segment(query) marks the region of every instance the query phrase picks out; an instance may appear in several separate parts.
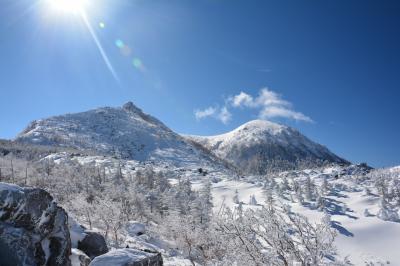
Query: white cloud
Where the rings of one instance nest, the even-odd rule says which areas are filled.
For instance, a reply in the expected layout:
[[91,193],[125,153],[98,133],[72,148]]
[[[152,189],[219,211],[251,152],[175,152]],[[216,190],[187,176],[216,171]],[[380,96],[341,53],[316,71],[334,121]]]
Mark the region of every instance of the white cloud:
[[225,124],[229,123],[230,119],[231,121],[232,115],[229,111],[225,105],[220,111],[217,117],[221,122]]
[[194,114],[197,120],[198,120],[210,117],[218,120],[225,124],[229,123],[231,119],[232,115],[231,114],[226,106],[225,106],[221,108],[220,109],[215,107],[207,107],[206,109],[202,110],[198,110],[198,109],[194,111]]
[[232,115],[228,108],[228,107],[237,108],[245,108],[258,110],[258,117],[262,119],[283,118],[312,123],[313,121],[311,118],[298,111],[294,110],[292,103],[283,99],[281,95],[267,88],[262,88],[259,92],[257,96],[253,96],[247,93],[242,91],[238,94],[227,98],[225,104],[222,108],[210,107],[203,110],[195,110],[194,114],[197,120],[209,117],[211,117],[220,121],[225,124],[232,120]]
[[314,121],[309,117],[300,112],[294,111],[291,103],[283,99],[281,95],[267,88],[262,88],[256,98],[242,91],[239,94],[229,98],[228,102],[234,107],[244,107],[256,109],[259,109],[259,118],[263,119],[278,118],[285,118],[294,120],[299,121],[310,122]]
[[215,115],[215,114],[217,111],[217,109],[213,107],[209,107],[203,110],[195,110],[194,113],[197,120],[198,120]]
[[262,106],[260,107],[273,106],[283,106],[290,107],[291,105],[292,104],[287,101],[282,99],[282,97],[278,94],[266,88],[264,88],[260,90],[259,95],[255,100],[255,104],[257,107]]
[[234,107],[240,107],[242,106],[251,107],[254,103],[253,97],[246,93],[242,91],[237,95],[231,98],[231,102]]
[[308,122],[312,123],[313,121],[310,117],[306,116],[300,112],[297,112],[283,107],[275,106],[270,106],[272,107],[267,107],[263,108],[260,112],[259,117],[263,119],[267,119],[271,118],[278,117],[288,118],[293,120],[300,121]]

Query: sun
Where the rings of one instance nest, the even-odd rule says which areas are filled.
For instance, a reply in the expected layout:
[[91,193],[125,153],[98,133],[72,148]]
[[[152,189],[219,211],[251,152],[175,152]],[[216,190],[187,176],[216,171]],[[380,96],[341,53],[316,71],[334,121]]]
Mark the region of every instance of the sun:
[[88,0],[48,0],[51,7],[55,10],[67,13],[77,14],[83,11],[87,5],[88,4]]

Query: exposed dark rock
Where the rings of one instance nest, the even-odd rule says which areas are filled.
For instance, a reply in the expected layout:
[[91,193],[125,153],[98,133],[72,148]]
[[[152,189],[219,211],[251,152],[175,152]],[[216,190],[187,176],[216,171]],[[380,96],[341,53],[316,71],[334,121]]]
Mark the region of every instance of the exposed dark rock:
[[137,250],[133,249],[126,248],[122,249],[113,250],[105,254],[95,258],[90,264],[89,266],[107,266],[111,265],[116,266],[163,266],[163,261],[162,257],[160,253],[151,253]]
[[108,252],[108,250],[104,237],[100,234],[96,232],[88,230],[85,230],[85,234],[84,238],[80,241],[78,243],[78,249],[82,251],[92,259],[95,257],[102,255]]
[[66,212],[54,202],[50,194],[41,189],[35,188],[22,188],[18,186],[4,183],[0,183],[0,266],[11,265],[36,265],[67,266],[71,265],[69,257],[71,250],[71,244],[68,226],[68,217]]

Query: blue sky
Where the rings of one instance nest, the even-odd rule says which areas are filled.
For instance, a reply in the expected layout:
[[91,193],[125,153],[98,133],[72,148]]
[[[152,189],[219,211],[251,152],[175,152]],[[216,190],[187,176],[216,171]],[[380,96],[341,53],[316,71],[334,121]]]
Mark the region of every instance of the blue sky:
[[69,112],[82,111],[100,106],[118,106],[129,100],[156,117],[177,132],[203,135],[216,134],[230,130],[249,120],[261,117],[293,126],[312,139],[325,145],[337,154],[355,162],[367,162],[374,166],[400,165],[400,85],[400,3],[396,1],[271,1],[199,0],[194,1],[89,0],[85,10],[89,24],[103,52],[99,48],[81,15],[51,10],[49,0],[2,0],[0,12],[0,85],[1,99],[0,110],[0,138],[12,138],[32,120]]

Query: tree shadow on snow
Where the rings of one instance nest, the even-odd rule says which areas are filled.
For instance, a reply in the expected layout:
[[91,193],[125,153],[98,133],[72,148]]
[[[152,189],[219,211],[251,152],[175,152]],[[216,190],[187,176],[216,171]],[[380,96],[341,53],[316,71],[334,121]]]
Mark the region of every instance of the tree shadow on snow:
[[342,191],[336,188],[334,188],[330,191],[329,196],[334,196],[338,198],[348,198],[348,196],[340,192],[342,192]]
[[332,228],[336,229],[339,233],[348,237],[354,237],[354,234],[352,233],[342,226],[341,227],[341,223],[336,221],[332,221],[331,224]]
[[349,214],[346,212],[355,212],[347,207],[346,210],[343,210],[343,207],[338,203],[342,203],[336,200],[330,198],[326,198],[325,201],[325,209],[328,214],[333,215],[339,215],[346,216],[349,218],[354,219],[358,219],[358,217]]

